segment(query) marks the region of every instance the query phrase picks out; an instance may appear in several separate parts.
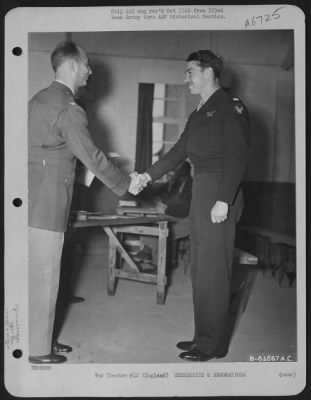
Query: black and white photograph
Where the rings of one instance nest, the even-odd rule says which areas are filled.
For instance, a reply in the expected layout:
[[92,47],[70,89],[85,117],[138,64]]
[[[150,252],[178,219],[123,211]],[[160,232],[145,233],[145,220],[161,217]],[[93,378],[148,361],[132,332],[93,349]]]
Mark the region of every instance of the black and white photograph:
[[142,6],[38,8],[16,8],[6,15],[5,82],[5,105],[5,312],[4,319],[5,379],[6,389],[15,396],[125,396],[132,397],[248,395],[290,395],[300,393],[306,384],[305,133],[305,77],[304,14],[298,7],[287,5],[229,6]]

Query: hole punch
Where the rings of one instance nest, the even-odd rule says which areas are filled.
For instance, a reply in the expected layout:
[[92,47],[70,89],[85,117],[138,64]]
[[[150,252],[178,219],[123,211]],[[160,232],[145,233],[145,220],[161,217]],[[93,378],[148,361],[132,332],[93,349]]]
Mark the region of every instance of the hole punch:
[[22,350],[18,349],[15,349],[12,354],[13,354],[13,357],[17,359],[21,358],[23,354]]
[[14,203],[12,204],[16,207],[19,207],[23,204],[22,199],[18,198],[15,198],[12,203]]
[[20,56],[22,53],[22,48],[20,47],[14,47],[12,50],[13,55],[18,56]]

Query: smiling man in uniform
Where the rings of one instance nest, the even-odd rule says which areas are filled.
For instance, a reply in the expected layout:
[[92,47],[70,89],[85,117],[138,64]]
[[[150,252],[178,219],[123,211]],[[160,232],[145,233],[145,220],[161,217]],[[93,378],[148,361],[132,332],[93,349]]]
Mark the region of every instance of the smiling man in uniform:
[[247,111],[241,101],[228,95],[220,86],[220,76],[222,68],[222,59],[209,50],[200,50],[190,54],[187,59],[185,81],[191,94],[200,96],[199,105],[190,115],[183,133],[172,149],[142,175],[141,181],[145,183],[159,178],[189,157],[194,170],[190,216],[191,270],[194,311],[194,334],[192,340],[177,342],[177,347],[183,351],[179,357],[185,361],[202,362],[225,357],[228,351],[228,341],[225,335],[225,327],[230,305],[230,293],[236,224],[242,212],[243,202],[241,184],[246,168],[249,152],[249,125]]

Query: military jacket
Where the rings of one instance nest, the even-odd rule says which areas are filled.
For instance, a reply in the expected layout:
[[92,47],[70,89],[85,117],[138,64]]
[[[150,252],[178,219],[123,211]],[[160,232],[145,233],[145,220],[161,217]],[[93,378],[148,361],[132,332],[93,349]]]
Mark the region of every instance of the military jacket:
[[194,110],[191,114],[187,122],[185,129],[180,138],[170,151],[164,155],[161,159],[149,168],[147,170],[152,179],[156,179],[174,168],[187,158],[189,158],[193,165],[195,174],[206,172],[215,173],[219,174],[219,190],[216,196],[217,200],[232,204],[246,169],[249,150],[249,128],[247,112],[245,107],[239,99],[234,99],[221,89],[218,89],[199,110]]
[[130,181],[129,176],[124,174],[108,160],[103,152],[94,145],[89,132],[86,113],[75,101],[73,94],[69,88],[55,80],[49,87],[37,93],[29,102],[28,136],[29,150],[28,158],[29,218],[29,226],[63,233],[66,229],[70,211],[75,173],[76,159],[79,158],[83,164],[97,176],[104,184],[118,195],[123,195],[127,191]]

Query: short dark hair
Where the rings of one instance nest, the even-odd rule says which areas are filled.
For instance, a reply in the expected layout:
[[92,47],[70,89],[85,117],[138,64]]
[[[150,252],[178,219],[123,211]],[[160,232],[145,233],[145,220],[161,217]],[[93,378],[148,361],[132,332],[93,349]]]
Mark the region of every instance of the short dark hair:
[[65,61],[68,59],[73,59],[77,61],[81,61],[81,50],[79,46],[75,43],[72,41],[61,41],[56,47],[53,51],[51,55],[51,62],[53,70],[56,72],[57,68]]
[[197,51],[192,53],[188,56],[187,61],[188,62],[194,61],[197,62],[202,69],[208,68],[212,68],[215,77],[219,79],[222,68],[222,59],[209,50],[199,50]]

